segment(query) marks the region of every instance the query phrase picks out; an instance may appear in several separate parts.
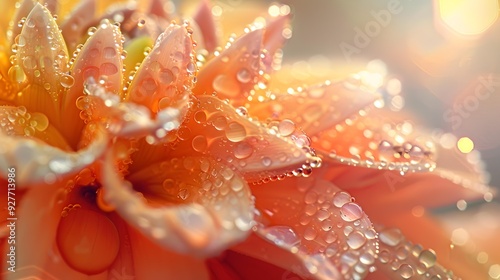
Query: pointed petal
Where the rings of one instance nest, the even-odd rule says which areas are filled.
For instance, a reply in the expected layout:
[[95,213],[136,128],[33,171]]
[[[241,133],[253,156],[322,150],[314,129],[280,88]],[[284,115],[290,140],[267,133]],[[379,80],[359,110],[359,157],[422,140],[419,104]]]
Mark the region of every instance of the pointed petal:
[[308,176],[315,165],[319,165],[319,158],[315,157],[314,151],[309,148],[308,137],[296,129],[292,122],[288,121],[284,123],[272,123],[267,126],[251,120],[245,114],[245,108],[235,109],[226,103],[212,96],[199,96],[192,107],[189,116],[182,124],[178,131],[179,141],[173,145],[172,155],[199,154],[209,154],[215,158],[224,161],[228,165],[242,173],[247,181],[254,182],[269,181],[270,178],[283,178],[287,176],[299,175]]
[[141,65],[129,87],[129,91],[126,98],[129,101],[145,106],[155,113],[167,107],[182,108],[186,102],[193,82],[193,78],[196,71],[196,67],[193,59],[193,47],[191,37],[186,28],[186,27],[171,24],[157,40],[155,45],[148,56]]
[[210,53],[212,53],[218,45],[217,31],[215,25],[215,21],[212,14],[211,7],[208,0],[204,0],[200,2],[198,9],[195,13],[193,17],[194,20],[199,27],[203,38],[203,45],[206,50]]
[[119,95],[122,89],[122,76],[123,63],[121,58],[123,38],[118,27],[105,20],[88,40],[78,54],[71,70],[72,74],[62,85],[69,89],[62,98],[60,107],[62,124],[61,131],[72,146],[76,147],[80,138],[80,134],[84,126],[84,122],[80,117],[81,110],[78,108],[76,102],[79,97],[84,95],[84,85],[90,79],[99,81],[100,85],[108,92]]
[[[141,197],[147,197],[148,193],[141,196],[130,190],[130,182],[123,181],[115,171],[112,153],[108,153],[101,173],[106,175],[101,178],[105,191],[105,200],[130,224],[157,244],[180,253],[196,255],[213,255],[246,237],[253,224],[253,204],[250,198],[250,193],[244,181],[234,172],[221,174],[222,171],[232,171],[209,158],[178,158],[178,164],[163,163],[157,168],[151,168],[151,187],[147,182],[141,183],[145,191],[149,189],[155,190],[159,188],[157,180],[167,178],[178,181],[192,190],[185,204],[155,208],[148,206]],[[202,179],[208,189],[196,188],[191,188],[187,185],[200,186]],[[166,183],[161,182],[167,189],[170,185],[168,179]],[[177,187],[174,180],[172,187]]]
[[133,228],[129,228],[131,239],[131,246],[133,255],[134,267],[136,274],[134,279],[157,279],[159,275],[175,275],[175,279],[209,279],[207,269],[206,269],[202,259],[195,258],[192,256],[188,256],[169,251],[166,250],[150,240]]
[[82,0],[78,4],[71,13],[64,21],[61,25],[61,31],[67,45],[69,51],[71,54],[75,50],[81,39],[87,30],[87,28],[91,23],[94,19],[96,15],[96,0]]
[[90,79],[84,86],[86,95],[78,98],[76,103],[78,108],[82,110],[80,117],[87,123],[102,123],[112,135],[123,137],[132,137],[139,138],[146,137],[147,143],[155,143],[163,141],[168,141],[168,133],[175,129],[179,126],[180,118],[180,110],[172,108],[167,108],[162,110],[157,113],[156,119],[152,118],[151,113],[147,107],[130,102],[122,102],[119,96],[113,93],[108,93],[101,85]]
[[273,69],[278,70],[281,66],[281,57],[278,53],[283,46],[286,40],[291,37],[291,30],[290,25],[291,15],[287,12],[269,20],[266,26],[264,35],[263,40],[263,46],[266,51],[266,55],[263,59],[263,62],[266,67],[268,72],[271,72]]
[[314,85],[297,91],[291,90],[287,93],[275,95],[264,102],[256,102],[249,107],[249,114],[264,119],[271,117],[275,119],[291,119],[310,136],[318,135],[325,131],[343,123],[347,119],[357,116],[361,110],[371,107],[381,97],[376,93],[359,89],[353,90],[345,87],[343,82],[332,83],[328,81],[323,84]]
[[[36,1],[32,0],[23,0],[18,2],[21,4],[16,9],[15,15],[12,19],[8,17],[4,17],[8,20],[6,21],[12,20],[12,25],[10,25],[10,30],[11,32],[9,36],[9,41],[8,47],[12,46],[15,42],[17,44],[16,39],[21,32],[23,25],[19,25],[18,22],[23,22],[22,19],[27,17],[34,7],[36,3]],[[16,8],[16,5],[11,6]]]
[[193,91],[197,95],[211,94],[215,91],[221,99],[229,98],[233,102],[237,102],[241,103],[247,97],[257,84],[263,80],[258,71],[262,69],[261,64],[262,38],[264,30],[260,29],[256,29],[245,34],[232,43],[219,55],[203,66],[197,78],[197,84]]
[[78,152],[69,153],[50,146],[34,139],[8,136],[3,133],[0,134],[0,146],[4,148],[1,150],[0,165],[2,169],[0,173],[2,177],[6,178],[8,168],[16,166],[16,180],[19,188],[25,188],[32,184],[50,184],[62,179],[65,176],[76,173],[85,167],[93,163],[104,151],[108,143],[108,138],[102,129],[97,129],[96,136],[92,144],[86,148]]
[[348,193],[341,191],[334,185],[317,177],[313,176],[308,178],[296,178],[274,183],[268,186],[252,186],[252,192],[256,198],[256,206],[261,214],[262,224],[258,228],[257,233],[263,238],[276,245],[297,255],[302,261],[310,275],[318,279],[339,279],[340,274],[345,279],[356,279],[364,277],[373,263],[377,250],[376,233],[370,221],[358,204],[356,204]]
[[60,7],[59,0],[44,0],[41,2],[48,10],[53,15],[57,15]]
[[[51,122],[57,122],[59,113],[58,106],[65,87],[60,86],[68,78],[67,69],[68,55],[65,43],[54,19],[48,10],[40,4],[36,4],[28,16],[18,39],[16,60],[10,71],[17,71],[18,73],[16,82],[22,87],[27,81],[28,86],[23,89],[17,98],[17,103],[25,105],[29,111],[45,113]],[[58,127],[58,123],[54,124]]]

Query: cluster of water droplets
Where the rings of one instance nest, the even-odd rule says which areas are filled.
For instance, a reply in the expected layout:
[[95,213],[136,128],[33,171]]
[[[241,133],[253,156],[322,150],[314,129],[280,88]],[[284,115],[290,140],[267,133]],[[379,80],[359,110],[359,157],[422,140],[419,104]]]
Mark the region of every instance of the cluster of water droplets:
[[179,110],[172,108],[167,108],[162,110],[157,113],[156,118],[153,118],[149,109],[143,106],[135,104],[131,102],[122,102],[120,96],[106,91],[101,85],[90,78],[87,82],[84,88],[85,95],[78,98],[76,103],[78,108],[82,110],[80,116],[86,122],[96,120],[104,124],[108,131],[115,135],[125,137],[145,137],[150,144],[154,144],[162,141],[167,135],[171,131],[175,129],[179,126]]
[[393,228],[385,228],[381,226],[376,228],[379,232],[380,250],[377,260],[378,265],[382,267],[386,273],[399,276],[403,279],[418,279],[422,278],[435,280],[444,279],[458,279],[449,271],[437,264],[437,258],[435,252],[430,249],[425,249],[420,245],[416,245],[407,240],[403,235],[399,229]]
[[[181,251],[190,250],[214,250],[225,242],[230,242],[235,238],[241,238],[253,227],[253,204],[247,184],[243,178],[229,168],[209,157],[173,157],[168,160],[148,167],[147,173],[148,179],[137,179],[142,176],[140,172],[127,176],[130,181],[122,182],[124,186],[117,186],[116,182],[105,184],[105,200],[115,205],[118,212],[131,223],[136,225],[141,231],[162,243],[175,247]],[[149,199],[164,204],[168,202],[175,202],[178,207],[167,207],[153,208],[145,204]],[[146,188],[149,196],[145,198],[137,189]],[[182,242],[172,241],[172,237],[176,241],[179,237]]]
[[403,175],[408,172],[425,171],[432,171],[435,167],[435,162],[433,158],[435,149],[434,143],[428,139],[422,137],[418,138],[414,136],[413,124],[406,122],[397,123],[391,122],[384,122],[384,118],[372,117],[367,116],[362,118],[346,122],[347,127],[338,127],[336,132],[329,132],[335,134],[335,137],[341,137],[344,131],[356,131],[355,135],[363,138],[353,139],[350,144],[347,140],[343,146],[338,146],[333,148],[329,155],[330,158],[353,166],[360,166],[378,169],[398,170]]
[[[15,34],[14,44],[12,46],[12,55],[10,59],[12,65],[8,72],[11,81],[20,89],[27,87],[33,90],[45,92],[55,101],[59,100],[61,89],[72,85],[72,78],[67,72],[67,68],[68,56],[65,44],[54,19],[48,10],[37,4],[27,18],[22,18],[18,23],[20,34]],[[22,90],[19,94],[23,94]]]
[[[309,273],[320,279],[337,279],[341,277],[345,279],[363,279],[369,272],[375,270],[374,265],[378,250],[377,235],[370,222],[360,207],[348,193],[340,191],[328,182],[309,178],[303,180],[304,184],[298,185],[299,191],[304,192],[302,206],[297,209],[289,209],[294,212],[293,216],[298,215],[298,223],[291,226],[280,226],[278,221],[273,222],[278,224],[269,226],[261,224],[257,232],[262,236],[303,259],[306,268]],[[274,208],[265,211],[276,212],[290,202],[276,202]]]
[[178,142],[172,146],[180,154],[188,148],[202,154],[209,154],[220,160],[224,161],[235,170],[240,170],[250,182],[260,183],[283,179],[289,176],[309,176],[313,168],[321,166],[321,160],[310,147],[310,139],[299,130],[291,120],[283,120],[279,122],[272,122],[265,124],[253,121],[248,115],[245,107],[234,108],[225,102],[211,96],[202,96],[194,99],[186,120],[182,123],[177,132]]
[[30,136],[34,136],[36,132],[42,132],[46,130],[49,125],[49,120],[44,114],[40,113],[28,113],[26,107],[20,106],[18,107],[5,107],[0,113],[0,126],[3,132],[9,135]]

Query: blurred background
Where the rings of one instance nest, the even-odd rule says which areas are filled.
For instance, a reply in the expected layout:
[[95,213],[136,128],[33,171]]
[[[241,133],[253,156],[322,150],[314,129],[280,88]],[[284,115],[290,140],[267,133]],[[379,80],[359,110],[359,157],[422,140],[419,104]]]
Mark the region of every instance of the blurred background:
[[[415,114],[420,122],[429,128],[452,133],[459,138],[466,138],[466,147],[480,151],[491,177],[491,185],[500,187],[500,26],[498,18],[499,6],[498,0],[439,0],[427,1],[393,0],[348,1],[341,0],[283,0],[279,3],[288,5],[293,16],[293,35],[284,48],[283,64],[292,64],[298,61],[324,61],[330,69],[346,74],[374,59],[379,59],[387,64],[388,72],[399,79],[403,86],[402,94],[405,100],[405,110]],[[231,10],[244,7],[249,10],[247,15],[238,14],[236,21],[250,23],[258,13],[251,7],[260,6],[260,10],[268,8],[270,14],[278,12],[272,5],[279,8],[278,2],[266,0],[253,1],[237,0],[211,1],[220,7],[223,17],[231,17]],[[241,27],[236,24],[231,32],[241,33]]]

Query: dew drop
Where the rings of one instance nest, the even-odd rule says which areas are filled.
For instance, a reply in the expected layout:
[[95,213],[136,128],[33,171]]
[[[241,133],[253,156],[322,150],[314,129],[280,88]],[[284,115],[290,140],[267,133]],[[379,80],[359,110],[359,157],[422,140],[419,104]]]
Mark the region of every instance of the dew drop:
[[300,240],[298,236],[293,229],[287,226],[270,226],[272,227],[263,228],[260,232],[260,234],[264,235],[267,239],[275,243],[277,246],[288,249],[292,247],[300,245]]
[[343,205],[340,210],[341,216],[341,218],[345,221],[349,222],[357,220],[361,218],[363,214],[363,212],[360,207],[360,206],[355,203],[351,202],[350,202]]
[[385,229],[379,232],[379,237],[380,241],[387,245],[391,246],[395,246],[399,244],[403,238],[403,237],[400,230],[396,228],[388,228],[390,229]]
[[312,227],[307,227],[304,232],[304,239],[308,240],[310,241],[315,239],[317,235],[317,230]]
[[214,118],[212,122],[213,126],[218,130],[224,130],[227,126],[227,121],[226,117],[222,116],[217,116],[219,117]]
[[341,190],[340,192],[336,192],[334,196],[333,197],[333,203],[336,207],[340,208],[341,207],[345,204],[349,202],[351,202],[351,196],[347,192],[343,192]]
[[293,121],[286,119],[279,123],[278,128],[279,133],[283,136],[288,136],[292,134],[295,130],[295,125]]
[[419,255],[419,261],[423,264],[428,268],[429,268],[435,265],[437,258],[436,259],[436,254],[431,250],[423,250]]
[[189,191],[187,189],[183,188],[179,190],[177,197],[183,200],[186,200],[189,196]]
[[159,82],[165,85],[170,85],[174,80],[174,75],[171,70],[167,69],[163,69],[159,72],[158,76]]
[[412,267],[408,264],[402,264],[399,269],[399,272],[402,278],[404,279],[408,279],[414,276],[414,271]]
[[347,243],[352,249],[356,250],[360,248],[366,243],[366,239],[364,235],[360,232],[358,231],[354,231],[347,236]]
[[102,63],[100,67],[100,74],[103,75],[108,75],[108,76],[116,74],[118,71],[118,69],[116,65],[112,63]]
[[199,136],[194,137],[192,141],[192,146],[195,151],[202,152],[206,151],[208,145],[206,137],[202,135],[197,135]]
[[237,122],[231,122],[227,125],[227,129],[225,130],[225,134],[228,140],[232,142],[239,142],[243,140],[246,136],[246,130],[244,126]]
[[243,159],[247,158],[251,156],[253,152],[253,147],[249,144],[248,143],[243,141],[237,144],[233,152],[235,157],[238,159]]
[[249,70],[245,68],[241,68],[237,73],[237,75],[236,76],[238,81],[242,83],[247,83],[251,81],[251,74]]
[[266,166],[264,167],[268,167],[272,164],[272,160],[268,157],[263,157],[261,160],[262,165]]
[[71,75],[65,74],[63,74],[60,78],[60,84],[65,88],[69,88],[73,86],[75,80],[74,79]]
[[14,65],[9,69],[8,74],[12,81],[19,83],[24,83],[26,80],[26,75],[22,68],[18,65]]

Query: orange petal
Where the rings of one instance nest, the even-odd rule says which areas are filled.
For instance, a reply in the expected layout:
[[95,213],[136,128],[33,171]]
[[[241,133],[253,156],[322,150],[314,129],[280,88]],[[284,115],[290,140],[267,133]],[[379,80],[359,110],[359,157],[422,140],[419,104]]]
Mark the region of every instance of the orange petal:
[[80,42],[88,27],[94,19],[96,15],[96,0],[81,0],[71,13],[64,21],[61,25],[61,31],[66,43],[68,47],[69,52],[72,53]]
[[[164,163],[151,169],[148,178],[153,181],[150,187],[146,181],[137,184],[145,191],[144,196],[140,196],[131,190],[131,182],[123,181],[115,171],[112,154],[108,152],[102,171],[106,175],[101,178],[105,191],[104,199],[131,225],[157,244],[180,253],[202,256],[215,254],[246,237],[253,224],[253,205],[247,185],[239,176],[226,167],[208,158],[180,158],[171,160],[179,164]],[[149,188],[153,191],[158,190],[158,182],[160,178],[166,180],[177,180],[179,185],[174,182],[171,187],[169,181],[161,182],[168,192],[170,187],[174,188],[186,184],[186,188],[179,196],[189,200],[185,204],[155,208],[148,206],[142,198],[147,197]],[[192,180],[202,179],[206,190],[200,186],[196,188],[188,186]],[[143,175],[140,179],[145,179]]]
[[64,138],[53,125],[49,123],[48,119],[44,114],[40,113],[27,112],[25,107],[2,106],[0,109],[0,119],[6,125],[2,126],[1,131],[8,135],[14,136],[22,136],[33,137],[43,141],[52,147],[56,147],[67,151],[71,149]]
[[178,156],[188,154],[208,154],[240,171],[248,181],[253,182],[267,181],[271,178],[283,178],[287,176],[300,175],[308,176],[311,172],[313,167],[320,164],[318,159],[310,148],[307,136],[296,130],[294,124],[288,120],[283,123],[273,123],[266,125],[253,121],[246,116],[246,109],[242,107],[235,109],[226,103],[213,96],[200,96],[194,102],[189,115],[178,130],[179,142],[174,144],[170,154]]
[[179,108],[183,108],[187,100],[192,85],[193,79],[196,69],[193,58],[193,47],[191,37],[185,26],[173,25],[172,23],[157,40],[155,45],[149,54],[143,62],[135,75],[133,80],[129,87],[129,91],[126,98],[129,101],[145,106],[155,113],[162,109],[169,107]]
[[49,10],[52,15],[57,15],[60,7],[59,2],[58,0],[44,0],[40,2]]
[[16,61],[10,70],[17,73],[15,82],[22,87],[27,81],[28,85],[18,95],[18,104],[22,104],[29,110],[33,112],[40,112],[45,114],[51,122],[58,126],[59,104],[61,97],[65,90],[62,85],[68,78],[67,69],[68,55],[65,43],[54,19],[48,10],[40,4],[36,4],[28,16],[17,41],[17,48]]
[[380,97],[377,93],[367,91],[359,89],[352,90],[344,86],[343,82],[332,83],[328,81],[322,84],[311,86],[304,89],[301,88],[297,91],[291,90],[287,93],[275,95],[264,102],[253,102],[249,108],[249,114],[253,116],[257,116],[261,119],[271,118],[276,119],[291,119],[310,136],[318,135],[325,131],[343,123],[346,119],[357,116],[361,110],[365,109],[373,105]]
[[[9,25],[10,21],[14,19],[8,16],[5,16],[0,19],[0,49],[2,52],[11,53],[8,51],[11,45],[8,45],[9,41],[7,37],[7,30],[9,30]],[[0,10],[5,11],[3,12],[7,15],[11,15],[15,14],[16,10],[16,6],[17,0],[6,0],[0,2]],[[29,11],[29,9],[25,14],[24,16],[26,16]],[[19,30],[16,35],[19,34],[20,28]]]
[[264,30],[260,29],[256,29],[245,34],[232,43],[219,55],[203,66],[198,75],[196,87],[192,91],[198,95],[211,94],[215,91],[221,99],[228,98],[235,102],[241,102],[248,96],[258,82],[261,82],[262,78],[258,71],[261,70],[261,61],[262,39]]
[[[20,219],[13,222],[15,226],[16,238],[16,254],[15,263],[16,269],[20,272],[27,269],[30,274],[25,276],[40,277],[42,279],[51,279],[45,278],[43,268],[41,270],[31,269],[29,267],[43,265],[55,238],[57,226],[60,218],[60,214],[63,206],[60,200],[64,199],[59,185],[55,184],[47,187],[32,188],[28,191],[18,209],[16,215]],[[19,279],[20,275],[16,273],[8,273],[5,278],[10,280]],[[7,269],[8,265],[5,261],[3,268]],[[33,232],[36,232],[36,238],[33,238]]]
[[266,26],[264,35],[263,40],[263,46],[266,51],[266,55],[263,59],[263,62],[266,66],[269,73],[273,69],[279,69],[281,66],[281,57],[276,55],[278,51],[282,48],[286,40],[290,38],[291,34],[290,21],[291,16],[288,12],[288,14],[282,14],[276,17],[269,20]]
[[149,143],[154,143],[167,138],[167,134],[179,126],[180,112],[178,109],[170,108],[163,109],[157,113],[156,119],[152,119],[150,110],[142,105],[138,105],[132,102],[122,102],[119,96],[113,93],[109,93],[102,87],[91,79],[85,85],[85,90],[86,96],[82,96],[77,99],[77,107],[83,111],[80,114],[86,123],[99,123],[104,124],[108,131],[116,136],[125,137],[133,137],[140,138],[145,136]]
[[84,85],[91,79],[99,82],[100,86],[108,92],[116,94],[117,96],[121,93],[123,76],[122,73],[123,65],[121,55],[123,51],[122,46],[123,38],[118,27],[112,24],[108,20],[104,20],[96,31],[87,41],[77,56],[71,71],[72,75],[67,78],[62,85],[68,89],[61,101],[61,116],[62,128],[61,130],[73,147],[77,146],[85,122],[80,117],[81,111],[76,102],[79,97],[84,95]]
[[3,133],[0,134],[0,143],[3,148],[0,160],[0,165],[3,169],[0,173],[2,177],[6,178],[8,168],[16,166],[16,180],[19,188],[25,188],[32,184],[52,184],[60,180],[65,176],[76,173],[85,167],[93,163],[104,151],[108,143],[108,138],[102,129],[99,129],[93,143],[85,149],[75,153],[69,153],[50,146],[35,139],[8,136]]
[[133,279],[158,279],[159,275],[166,275],[164,276],[175,275],[175,279],[209,279],[208,272],[202,260],[188,255],[179,254],[176,252],[168,251],[158,245],[147,238],[135,229],[129,227],[130,238],[134,264],[135,276]]
[[256,207],[260,210],[262,224],[258,226],[257,232],[261,237],[294,254],[301,259],[310,276],[319,279],[340,279],[339,277],[350,279],[363,278],[373,264],[377,250],[377,236],[370,221],[358,204],[356,204],[348,193],[341,191],[334,185],[314,176],[309,178],[295,178],[265,186],[252,186],[252,193],[256,198]]
[[218,45],[217,31],[216,28],[215,23],[211,9],[211,7],[208,0],[204,0],[200,2],[198,9],[195,13],[193,17],[194,20],[201,30],[201,34],[203,38],[203,45],[206,50],[210,53],[212,53]]
[[[377,267],[394,276],[390,279],[401,279],[401,274],[418,276],[423,274],[429,272],[431,276],[436,274],[445,275],[448,268],[457,276],[463,279],[488,279],[486,269],[482,269],[475,259],[467,256],[461,249],[456,246],[452,249],[450,246],[450,237],[446,235],[442,227],[431,218],[425,215],[421,217],[416,217],[409,213],[404,213],[394,214],[390,215],[380,216],[372,218],[378,222],[387,224],[387,228],[380,228],[379,232],[380,246],[380,251],[377,263]],[[431,248],[433,252],[423,250],[421,246],[413,244],[422,244],[424,247]],[[391,227],[401,228],[401,232],[400,230]],[[442,269],[441,265],[447,269]],[[394,271],[393,266],[397,269]],[[415,228],[419,228],[416,232]]]
[[[32,0],[23,0],[18,2],[21,4],[17,8],[15,4],[10,7],[16,7],[15,14],[12,19],[8,17],[5,17],[7,21],[12,20],[13,24],[9,26],[11,32],[9,36],[9,42],[8,47],[12,46],[19,39],[18,36],[21,32],[23,26],[26,20],[22,21],[21,20],[26,18],[35,6],[36,1]],[[23,25],[16,24],[23,21]]]

